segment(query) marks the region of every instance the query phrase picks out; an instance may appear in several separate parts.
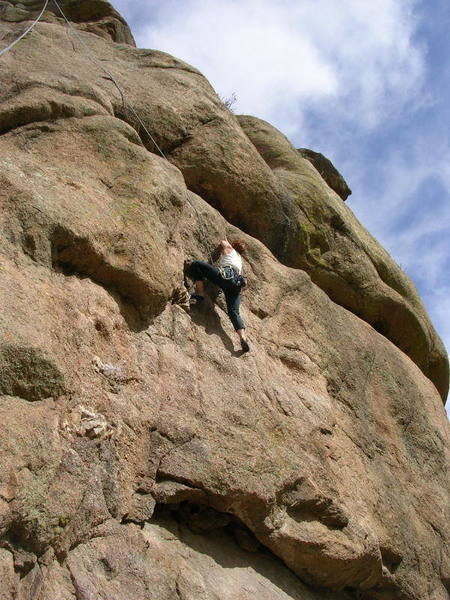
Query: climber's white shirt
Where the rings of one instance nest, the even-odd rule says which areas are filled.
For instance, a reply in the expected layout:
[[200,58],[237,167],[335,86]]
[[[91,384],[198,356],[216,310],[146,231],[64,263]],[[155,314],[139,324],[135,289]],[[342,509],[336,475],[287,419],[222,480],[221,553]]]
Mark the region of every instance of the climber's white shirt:
[[215,264],[218,267],[222,267],[229,266],[233,267],[237,270],[240,275],[242,271],[242,259],[240,254],[234,249],[231,252],[226,254],[224,253],[221,254],[218,260]]

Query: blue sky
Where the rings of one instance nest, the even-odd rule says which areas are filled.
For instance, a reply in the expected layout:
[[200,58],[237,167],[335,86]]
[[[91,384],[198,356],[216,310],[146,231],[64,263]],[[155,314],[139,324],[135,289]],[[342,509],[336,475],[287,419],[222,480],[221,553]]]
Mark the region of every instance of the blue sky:
[[267,120],[286,134],[297,147],[307,147],[326,154],[343,174],[353,192],[347,202],[364,225],[389,251],[415,283],[433,321],[446,346],[450,348],[450,165],[450,2],[446,0],[379,0],[375,3],[362,0],[168,0],[112,0],[113,4],[129,22],[139,47],[155,48],[170,53],[200,69],[224,99],[236,94],[235,112],[254,115]]

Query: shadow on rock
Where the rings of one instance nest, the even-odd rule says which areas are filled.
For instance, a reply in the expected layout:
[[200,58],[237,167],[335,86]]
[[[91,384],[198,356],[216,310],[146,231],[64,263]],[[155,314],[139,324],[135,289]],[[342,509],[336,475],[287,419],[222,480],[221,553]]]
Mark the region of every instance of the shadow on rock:
[[214,302],[208,296],[201,304],[191,306],[190,314],[193,321],[196,324],[203,327],[208,335],[215,335],[220,337],[226,349],[235,356],[240,356],[243,351],[236,351],[234,348],[233,342],[223,328],[220,318],[215,309]]
[[[250,538],[254,536],[243,526],[237,528],[227,521],[212,523],[202,531],[190,527],[180,515],[180,511],[173,512],[167,507],[161,507],[146,528],[156,527],[169,533],[161,536],[166,539],[177,538],[181,544],[190,548],[189,559],[194,567],[207,581],[211,579],[220,582],[223,576],[223,569],[231,569],[235,572],[246,572],[246,585],[251,588],[256,584],[262,598],[272,598],[276,588],[280,598],[288,597],[293,600],[310,600],[327,597],[312,593],[279,559],[255,540],[250,546],[242,542],[242,538],[236,535],[237,532],[246,533]],[[337,600],[348,598],[345,594],[333,596]],[[216,514],[218,516],[233,519],[230,515]],[[212,509],[205,508],[206,513]]]

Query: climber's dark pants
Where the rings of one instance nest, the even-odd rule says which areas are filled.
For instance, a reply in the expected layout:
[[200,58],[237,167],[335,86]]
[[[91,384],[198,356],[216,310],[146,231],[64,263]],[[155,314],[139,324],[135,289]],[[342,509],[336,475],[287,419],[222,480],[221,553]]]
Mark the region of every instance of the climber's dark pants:
[[245,326],[239,312],[240,302],[240,288],[238,288],[229,280],[222,278],[219,269],[203,261],[195,261],[189,264],[187,271],[188,276],[195,281],[207,279],[222,289],[224,293],[229,317],[235,330],[244,329]]

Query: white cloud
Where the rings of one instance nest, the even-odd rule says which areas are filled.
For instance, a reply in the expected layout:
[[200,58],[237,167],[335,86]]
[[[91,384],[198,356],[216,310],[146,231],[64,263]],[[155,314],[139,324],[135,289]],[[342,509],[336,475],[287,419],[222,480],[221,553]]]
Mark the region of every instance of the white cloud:
[[238,98],[237,111],[251,113],[271,121],[288,134],[297,129],[305,109],[317,107],[349,117],[364,127],[373,127],[390,112],[400,109],[420,84],[423,63],[421,53],[411,42],[414,25],[411,0],[378,0],[377,4],[356,0],[302,0],[227,0],[188,0],[184,2],[170,2],[157,8],[150,24],[140,28],[137,38],[139,45],[164,50],[196,66],[207,76],[221,95],[228,96],[234,91]]
[[[370,173],[368,179],[366,174],[366,181],[360,181],[358,185],[365,193],[350,201],[352,208],[363,223],[371,222],[372,233],[385,238],[384,232],[392,230],[392,223],[401,220],[402,216],[406,217],[409,210],[413,218],[418,208],[414,204],[418,202],[416,198],[422,188],[426,187],[431,180],[438,183],[444,188],[450,189],[448,176],[446,172],[448,159],[445,155],[439,156],[431,154],[418,146],[412,154],[403,152],[397,149],[393,152],[386,153],[381,164]],[[438,234],[448,229],[450,225],[450,204],[443,201],[436,202],[422,218],[416,220],[413,225],[403,229],[401,240],[394,231],[396,244],[413,241],[425,235]],[[355,169],[354,180],[358,177],[357,171],[361,166],[353,166],[349,163],[349,169]],[[376,179],[375,185],[371,187],[370,178]],[[386,210],[379,210],[381,202],[385,205]]]
[[[449,241],[450,237],[449,167],[450,156],[432,143],[429,137],[415,142],[414,148],[396,149],[395,154],[387,155],[376,173],[380,183],[373,192],[367,181],[360,185],[366,192],[350,204],[361,222],[370,224],[370,230],[402,267],[409,276],[419,284],[419,291],[430,315],[432,321],[442,338],[446,347],[450,349],[450,274],[448,270],[450,259]],[[428,192],[431,185],[442,192],[432,190],[431,203]],[[428,146],[432,146],[435,151],[429,153]]]

